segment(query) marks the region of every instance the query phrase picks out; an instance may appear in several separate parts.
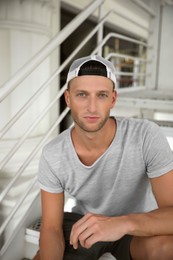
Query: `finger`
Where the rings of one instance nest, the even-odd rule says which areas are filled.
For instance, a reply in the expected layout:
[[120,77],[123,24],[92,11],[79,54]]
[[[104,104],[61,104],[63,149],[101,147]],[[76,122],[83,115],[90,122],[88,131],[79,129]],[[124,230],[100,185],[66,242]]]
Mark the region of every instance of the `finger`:
[[70,243],[76,250],[78,247],[78,245],[79,237],[81,233],[86,230],[88,223],[87,225],[87,220],[89,219],[91,214],[88,214],[86,215],[79,220],[73,225],[70,235]]
[[87,229],[79,236],[79,240],[82,246],[86,248],[90,248],[91,246],[97,242],[104,241],[105,241],[104,238],[105,234],[103,225],[101,224],[103,223],[98,223],[94,222],[94,223],[90,221],[90,225],[88,225]]
[[98,235],[99,234],[94,233],[86,239],[85,240],[82,246],[86,248],[87,249],[88,249],[94,245],[96,243],[101,241]]
[[87,214],[80,218],[73,226],[79,226],[89,219],[93,214],[89,213],[87,213]]
[[78,243],[80,235],[87,229],[87,224],[83,223],[82,226],[77,227],[79,228],[73,228],[73,230],[70,236],[70,244],[73,245],[73,248],[76,249],[78,248]]
[[79,239],[78,237],[80,243],[82,247],[86,247],[85,246],[87,239],[93,235],[93,231],[92,227],[88,228],[87,228],[79,235]]

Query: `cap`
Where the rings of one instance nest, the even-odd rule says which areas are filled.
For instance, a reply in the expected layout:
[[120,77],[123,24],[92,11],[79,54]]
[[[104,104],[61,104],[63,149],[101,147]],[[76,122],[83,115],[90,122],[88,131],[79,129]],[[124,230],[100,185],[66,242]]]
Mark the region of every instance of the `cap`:
[[[115,74],[116,73],[114,65],[109,61],[102,57],[98,55],[93,55],[81,58],[80,58],[74,61],[71,65],[68,73],[66,82],[67,84],[73,79],[76,77],[84,75],[97,75],[106,77],[110,79],[114,84],[116,83],[116,79]],[[84,72],[81,73],[81,67],[87,63],[87,62],[91,62],[89,61],[94,61],[99,63],[103,65],[103,69],[99,69],[91,67],[87,68]]]

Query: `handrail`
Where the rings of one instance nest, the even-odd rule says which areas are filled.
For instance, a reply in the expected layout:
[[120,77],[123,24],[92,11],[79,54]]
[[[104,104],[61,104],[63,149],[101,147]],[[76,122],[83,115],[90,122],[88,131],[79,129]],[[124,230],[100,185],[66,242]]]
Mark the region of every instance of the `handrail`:
[[[36,177],[34,178],[33,179],[31,183],[30,183],[22,196],[15,206],[14,210],[13,208],[13,214],[11,211],[11,216],[9,218],[8,223],[6,223],[2,229],[5,230],[5,229],[8,225],[8,224],[17,211],[25,200],[32,189],[36,183],[37,181],[37,177]],[[6,243],[4,243],[0,250],[0,260],[2,255],[3,256],[4,253],[7,249],[9,245],[11,238],[12,237],[10,237]],[[35,200],[38,195],[40,194],[40,190],[38,188],[37,190],[34,197],[30,203],[29,207],[28,206],[28,210],[29,208]],[[12,236],[15,235],[15,231],[13,231],[13,235]],[[17,228],[16,226],[15,228]]]
[[14,116],[3,128],[0,133],[0,138],[2,138],[5,134],[16,122],[22,115],[39,96],[49,85],[55,78],[68,64],[82,48],[91,38],[98,30],[101,25],[106,21],[106,19],[110,13],[109,11],[100,21],[95,27],[82,41],[68,57],[60,66],[51,76],[39,89],[35,92],[27,102]]
[[2,225],[1,227],[0,225],[0,235],[1,235],[8,224],[16,212],[24,201],[28,194],[36,183],[37,181],[37,176],[35,176],[31,183],[26,190],[23,195],[16,204],[14,208],[12,210],[8,216],[5,220],[3,224]]
[[91,54],[94,55],[92,54],[96,54],[100,47],[101,47],[112,37],[113,37],[129,41],[129,42],[133,42],[134,43],[139,44],[145,47],[151,47],[148,44],[138,40],[134,39],[130,37],[125,36],[117,33],[110,33],[108,34],[107,34],[103,41],[95,48]]
[[31,126],[30,126],[19,140],[12,148],[8,153],[6,157],[0,162],[0,169],[3,170],[3,169],[7,163],[11,158],[24,142],[29,135],[36,126],[42,119],[45,115],[52,107],[62,95],[63,94],[65,89],[66,89],[66,85],[64,85],[55,97],[47,106],[39,115],[34,122],[32,122]]
[[11,77],[4,85],[0,87],[0,102],[10,93],[16,88],[17,84],[21,83],[37,66],[38,65],[56,48],[81,24],[87,18],[106,0],[95,0],[90,3],[85,9],[85,10],[80,13],[68,24],[47,44],[28,62],[20,69],[16,72],[14,76]]
[[146,59],[141,58],[128,55],[126,55],[118,53],[114,53],[110,52],[105,58],[107,59],[114,58],[122,58],[126,59],[137,60],[141,62],[148,62],[148,60]]
[[[95,0],[93,3],[88,5],[83,12],[82,12],[78,15],[61,31],[47,44],[33,57],[20,69],[4,84],[0,87],[0,102],[2,102],[6,96],[14,90],[17,86],[17,84],[21,83],[47,56],[58,46],[71,34],[73,30],[74,30],[100,6],[105,0]],[[125,17],[124,15],[112,10],[109,14],[113,12],[114,13],[119,15],[119,16],[124,18],[134,24],[151,33],[149,29],[144,26],[140,25],[137,23],[132,19]]]
[[[45,143],[48,139],[52,133],[61,122],[68,112],[70,108],[66,107],[59,117],[58,119],[48,131],[46,134],[33,151],[28,157],[22,166],[19,170],[17,174],[19,176],[28,165],[28,161],[29,163],[32,156],[33,159],[34,157],[40,149]],[[25,196],[25,193],[16,205],[8,216],[3,224],[0,228],[0,235],[1,235],[8,224],[15,213],[22,203]],[[0,200],[1,202],[4,197],[4,192],[3,194],[1,193],[2,195],[0,196]],[[11,185],[13,185],[15,181],[13,179],[13,184],[12,181],[10,185],[8,185],[9,190],[11,187]],[[37,176],[34,179],[33,183],[36,183],[34,181],[36,180]],[[32,185],[33,186],[35,184],[32,184]]]
[[[75,55],[84,45],[97,31],[101,25],[105,22],[106,18],[109,16],[110,12],[108,12],[102,19],[99,23],[88,35],[81,43],[64,62],[59,68],[39,89],[30,99],[12,119],[3,129],[1,133],[1,137],[5,134],[10,127],[16,122],[16,118],[18,119],[23,114],[22,112],[26,110],[35,100],[42,92],[54,79],[65,67],[68,63]],[[21,146],[32,130],[38,123],[52,106],[56,101],[63,93],[65,89],[65,87],[63,87],[63,88],[54,100],[54,102],[52,101],[49,105],[40,115],[32,125],[25,133],[21,139],[17,142],[6,157],[1,161],[0,165],[0,169],[3,169],[4,167],[17,150]],[[135,59],[133,60],[147,61],[144,59],[140,59],[140,58],[127,55],[120,54],[118,53],[113,53],[115,54],[110,54],[105,58],[110,58],[110,56],[128,58]],[[123,72],[117,72],[117,75],[133,75],[133,73]],[[140,76],[144,76],[147,74],[137,74]]]
[[[47,58],[50,53],[57,47],[87,18],[105,1],[103,0],[94,0],[93,3],[88,5],[87,8],[78,15],[60,32],[46,45],[28,62],[8,81],[0,88],[0,102],[4,100],[17,86],[20,83],[46,58]],[[99,29],[105,22],[108,16],[112,13],[117,13],[112,10],[105,14],[105,15],[95,27],[85,38],[79,45],[49,78],[40,87],[29,99],[26,103],[13,117],[3,128],[0,133],[0,139],[9,130],[40,95],[51,83],[69,63],[75,56],[78,52],[87,42]],[[57,121],[52,125],[30,153],[23,163],[17,171],[14,176],[0,195],[0,202],[1,202],[34,158],[35,156],[41,149],[56,128],[67,114],[70,108],[66,107],[59,117]],[[12,148],[5,158],[4,157],[0,164],[3,169],[7,163],[18,149],[23,143],[29,135],[34,128],[62,95],[67,85],[64,85],[57,94],[55,98],[51,101],[25,132],[23,136],[19,140]],[[36,182],[37,177],[35,177],[29,185],[27,189],[13,208],[8,216],[4,221],[0,229],[0,236],[5,230],[5,229],[25,199]],[[115,33],[111,33],[102,40],[98,46],[92,53],[97,53],[99,49],[102,49],[103,45],[112,37],[122,39],[136,43],[144,46],[149,47],[146,43]],[[141,62],[148,62],[148,60],[137,57],[116,53],[111,55],[109,54],[106,58],[108,59],[112,57],[126,58],[130,58],[133,60],[138,60]],[[118,13],[119,16],[120,16],[133,23],[137,25],[146,31],[151,32],[147,27],[138,24],[131,19],[126,17],[122,14]],[[122,72],[117,72],[117,75],[134,75],[134,73]],[[147,75],[144,73],[137,73],[141,76]]]
[[[39,122],[47,112],[63,94],[66,87],[66,85],[64,85],[53,100],[51,102],[42,112],[39,116],[32,124],[27,130],[22,137],[12,148],[7,155],[0,163],[0,169],[2,170],[14,154],[20,147],[29,135],[33,129]],[[38,94],[40,94],[43,87],[43,90],[48,86],[55,77],[58,74],[63,70],[66,65],[85,44],[93,35],[104,22],[109,14],[106,14],[97,26],[90,32],[76,49],[71,54],[59,68],[51,77],[51,79],[49,80],[44,84],[40,88],[33,97],[34,96],[38,97]],[[1,136],[6,133],[6,132],[16,121],[15,122],[14,118],[16,119],[16,115],[15,115],[11,122],[11,124],[4,127],[3,132],[2,130]],[[27,104],[27,108],[29,108],[28,103],[31,104],[33,103],[31,99],[31,97],[29,101]],[[22,115],[21,111],[19,111],[20,112],[17,115],[19,119],[19,115]],[[21,110],[26,110],[26,106],[24,106]],[[6,131],[4,131],[5,128]]]
[[[130,76],[133,76],[134,74],[134,72],[122,72],[116,71],[116,75]],[[147,75],[151,75],[150,74],[144,73],[138,73],[139,76],[143,76],[143,77]]]
[[135,25],[136,25],[141,28],[145,30],[150,33],[152,33],[152,32],[148,27],[141,25],[140,26],[137,22],[130,18],[121,13],[121,14],[117,11],[113,10],[112,12],[115,14],[117,14],[119,16],[132,23]]
[[[15,153],[21,146],[32,131],[40,121],[50,109],[63,94],[66,88],[66,85],[64,85],[53,100],[49,104],[40,114],[32,124],[26,131],[16,144],[13,146],[9,152],[3,159],[0,163],[0,169],[2,170],[6,165],[11,158]],[[116,53],[109,53],[106,59],[108,59],[112,57],[129,58],[130,59],[139,60],[144,62],[148,61],[145,59],[141,59],[137,57],[133,57],[133,56]],[[63,63],[62,65],[57,71],[51,78],[51,80],[49,80],[48,81],[50,85],[51,82],[54,78],[58,73],[58,72],[62,71],[63,66],[64,68]],[[116,75],[126,75],[133,76],[134,73],[126,72],[118,72],[117,70]],[[138,73],[138,76],[143,76],[148,75],[145,73]],[[76,49],[73,54],[73,57],[77,51]],[[44,89],[45,88],[45,84],[43,84]],[[38,97],[38,92],[36,92],[36,93]],[[93,31],[92,32],[89,34],[93,34]],[[93,30],[95,31],[97,30],[95,29]],[[87,37],[85,39],[89,37],[87,35]]]
[[[65,89],[65,87],[63,87],[62,91],[59,92],[57,96],[46,108],[40,115],[36,120],[34,124],[28,129],[24,135],[19,141],[16,146],[13,147],[10,152],[3,160],[1,163],[1,167],[3,168],[12,156],[20,146],[26,139],[26,138],[35,126],[42,118],[52,106],[56,101],[63,93],[63,92]],[[148,45],[143,42],[139,41],[129,37],[123,36],[119,34],[113,33],[111,33],[107,35],[100,44],[99,47],[104,45],[103,44],[111,37],[117,37],[123,39],[140,44],[146,46]],[[86,39],[90,38],[98,29],[103,22],[105,22],[106,17],[111,13],[109,12],[108,12],[94,30],[84,39],[83,43],[86,42]],[[42,86],[43,88],[48,85],[47,82],[50,84],[50,83],[61,70],[62,72],[62,68],[64,68],[64,64],[62,64],[60,68],[54,74],[51,78],[51,81],[50,79]],[[117,75],[133,75],[133,73],[123,72],[117,72]],[[2,194],[1,194],[3,198],[0,200],[2,200],[9,190],[9,187],[6,191],[4,190]],[[115,55],[123,57],[132,57],[132,56],[120,54],[113,54]],[[147,75],[144,73],[140,73],[140,77],[141,76]],[[16,178],[18,175],[12,180],[17,180]],[[36,96],[38,96],[38,94],[36,91]],[[96,52],[97,48],[93,51]],[[72,56],[74,56],[74,53],[72,53]],[[11,185],[8,186],[11,188]],[[78,48],[80,49],[79,45]],[[66,62],[67,61],[63,62],[66,63]]]
[[66,107],[59,117],[58,118],[58,119],[50,129],[48,132],[33,150],[29,155],[27,158],[16,173],[16,174],[11,180],[4,190],[1,192],[0,197],[0,202],[2,201],[9,191],[18,178],[23,172],[27,167],[31,161],[35,156],[41,148],[42,146],[46,141],[50,134],[48,133],[52,133],[52,132],[55,128],[62,120],[66,115],[68,113],[69,109],[70,108]]

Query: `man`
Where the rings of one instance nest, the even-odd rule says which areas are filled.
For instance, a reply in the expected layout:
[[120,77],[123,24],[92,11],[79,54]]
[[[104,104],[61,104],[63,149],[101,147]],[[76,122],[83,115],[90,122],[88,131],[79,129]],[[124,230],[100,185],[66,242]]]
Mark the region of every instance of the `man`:
[[[67,89],[65,93],[65,98],[67,105],[71,110],[71,114],[74,121],[74,127],[67,129],[45,147],[40,161],[39,182],[41,190],[42,206],[42,221],[40,239],[40,250],[35,259],[48,260],[93,260],[97,259],[106,252],[110,252],[116,259],[125,260],[129,259],[138,260],[173,260],[173,156],[165,137],[158,126],[146,120],[121,118],[110,118],[110,111],[116,103],[117,94],[115,90],[116,79],[113,64],[101,57],[97,56],[85,57],[74,61],[70,68],[67,79]],[[64,190],[76,198],[76,205],[73,209],[73,213],[64,213]]]

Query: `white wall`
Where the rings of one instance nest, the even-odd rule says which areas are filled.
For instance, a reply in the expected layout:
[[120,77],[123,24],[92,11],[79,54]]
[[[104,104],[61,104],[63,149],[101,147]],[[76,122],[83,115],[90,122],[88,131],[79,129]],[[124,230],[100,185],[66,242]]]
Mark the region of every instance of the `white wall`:
[[[59,11],[60,11],[58,4],[53,8],[48,1],[43,3],[37,0],[33,1],[7,0],[1,0],[0,3],[0,60],[0,86],[13,75],[29,60],[58,32],[60,25],[59,21],[60,17]],[[46,80],[50,75],[58,66],[58,50],[53,56],[49,57],[25,80],[20,85],[4,102],[0,103],[0,129],[9,121],[11,117],[15,115],[26,102]],[[33,105],[26,114],[25,118],[18,121],[14,128],[10,129],[7,135],[7,138],[16,138],[20,137],[37,117],[44,108],[55,95],[58,91],[57,80],[53,87],[45,91],[43,95]],[[51,123],[53,115],[46,117],[32,134],[33,137],[44,133]],[[56,108],[52,114],[57,116],[58,109]]]

